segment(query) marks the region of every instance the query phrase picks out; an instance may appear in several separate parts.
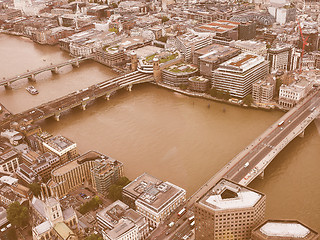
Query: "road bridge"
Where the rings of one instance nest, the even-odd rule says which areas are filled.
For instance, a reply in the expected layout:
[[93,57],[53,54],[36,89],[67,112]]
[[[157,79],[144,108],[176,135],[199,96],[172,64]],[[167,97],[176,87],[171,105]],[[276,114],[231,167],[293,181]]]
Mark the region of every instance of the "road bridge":
[[35,70],[29,71],[29,70],[26,72],[15,76],[10,78],[7,78],[3,77],[3,78],[0,82],[0,86],[4,86],[8,89],[11,89],[11,84],[16,81],[27,78],[30,81],[36,81],[36,75],[41,73],[43,72],[50,71],[54,74],[58,73],[60,68],[68,65],[72,65],[74,67],[79,67],[79,66],[81,62],[92,58],[90,57],[76,57],[78,58],[71,59],[65,62],[60,63],[56,64],[52,64],[52,63],[48,66],[43,67]]
[[85,110],[88,103],[98,98],[103,97],[108,100],[113,93],[120,89],[125,88],[131,91],[133,85],[141,83],[149,82],[154,80],[152,74],[147,74],[136,71],[131,73],[127,74],[111,79],[107,80],[84,89],[82,89],[41,105],[18,114],[12,116],[5,121],[1,122],[1,128],[7,128],[10,122],[16,122],[22,125],[33,123],[52,117],[59,121],[62,113],[68,110],[78,106]]

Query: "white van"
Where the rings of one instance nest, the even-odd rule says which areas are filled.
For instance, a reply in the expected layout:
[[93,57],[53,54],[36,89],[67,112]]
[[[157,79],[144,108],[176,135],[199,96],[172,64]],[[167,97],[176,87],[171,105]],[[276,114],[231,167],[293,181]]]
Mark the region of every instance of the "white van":
[[249,166],[249,162],[247,162],[244,164],[244,168],[248,167]]

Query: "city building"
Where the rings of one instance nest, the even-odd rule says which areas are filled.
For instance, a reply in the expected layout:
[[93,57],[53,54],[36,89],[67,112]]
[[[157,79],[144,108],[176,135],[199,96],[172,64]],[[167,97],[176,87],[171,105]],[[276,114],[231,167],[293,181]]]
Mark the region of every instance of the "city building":
[[231,239],[244,240],[250,239],[251,231],[263,221],[265,212],[266,202],[266,196],[259,192],[249,188],[230,181],[226,179],[221,179],[216,185],[205,193],[195,204],[195,219],[196,239],[199,240]]
[[268,59],[270,63],[270,72],[273,73],[277,72],[279,70],[289,70],[289,66],[291,59],[291,52],[292,46],[287,44],[276,44],[276,45],[268,49],[267,61]]
[[266,43],[250,40],[245,40],[247,41],[241,40],[237,40],[239,41],[234,41],[230,43],[230,47],[232,47],[240,49],[244,52],[254,53],[255,54],[265,56],[267,55],[267,52]]
[[212,71],[216,69],[219,65],[220,64],[238,55],[241,51],[238,49],[218,44],[212,44],[210,45],[205,47],[197,50],[194,52],[193,59],[193,63],[197,65],[199,67],[200,71],[200,75],[210,78],[212,77]]
[[307,226],[296,220],[266,220],[265,222],[255,228],[252,232],[251,240],[287,240],[289,239],[292,240],[319,240],[319,234]]
[[79,222],[76,213],[72,207],[62,210],[60,203],[56,198],[51,197],[44,199],[40,199],[33,197],[30,203],[32,214],[33,223],[36,223],[32,228],[33,239],[36,240],[58,239],[65,240],[77,240],[78,238],[76,234],[79,228],[78,225]]
[[272,99],[274,95],[275,89],[275,84],[273,84],[264,80],[258,80],[257,82],[253,83],[252,96],[254,102],[259,103],[269,103]]
[[177,87],[179,87],[183,85],[188,85],[188,81],[190,77],[194,76],[198,72],[198,68],[195,66],[190,64],[182,63],[178,63],[180,64],[175,64],[162,70],[162,79],[164,83]]
[[19,155],[17,151],[13,148],[6,144],[2,143],[0,143],[0,171],[3,171],[13,173],[16,171],[19,165]]
[[297,81],[290,84],[289,85],[283,84],[280,86],[279,95],[279,104],[284,107],[286,108],[290,108],[294,106],[309,93],[313,86],[312,81],[306,79],[302,79],[302,80]]
[[238,36],[239,40],[249,40],[255,38],[256,34],[256,22],[254,21],[249,21],[247,22],[240,22],[240,25],[238,27]]
[[[90,151],[73,160],[66,163],[52,170],[51,175],[51,179],[48,183],[48,188],[52,196],[62,197],[80,186],[88,184],[92,185],[96,189],[98,189],[105,193],[105,192],[109,185],[114,183],[123,175],[122,163],[116,160],[114,160],[100,153],[94,151]],[[107,184],[107,186],[102,186],[103,184]],[[92,172],[91,170],[95,168]]]
[[164,182],[154,177],[144,173],[123,188],[123,201],[131,207],[136,209],[140,213],[145,216],[148,222],[149,226],[156,227],[161,223],[178,207],[186,201],[186,191],[183,189],[173,184],[168,182]]
[[229,92],[231,96],[243,98],[252,92],[252,87],[253,83],[257,81],[265,78],[268,73],[268,69],[269,63],[261,56],[247,53],[243,53],[219,65],[219,68],[213,71],[212,86],[222,91]]
[[109,191],[110,186],[116,182],[117,182],[120,177],[123,177],[123,164],[120,162],[109,157],[107,157],[103,155],[101,155],[99,160],[98,158],[95,160],[93,168],[91,170],[92,175],[93,187],[97,192],[103,195],[107,195]]
[[238,22],[234,22],[227,20],[223,20],[222,19],[203,25],[197,28],[201,31],[209,32],[214,34],[216,36],[226,39],[237,40],[239,39],[238,32],[238,26],[241,24]]
[[209,89],[210,85],[210,80],[201,76],[193,76],[188,79],[188,88],[193,91],[201,92],[205,92]]
[[192,33],[190,32],[177,37],[176,40],[176,45],[178,50],[184,55],[185,61],[189,61],[193,59],[194,50],[195,51],[204,47],[211,44],[212,42],[212,37],[210,33],[205,34],[201,33]]
[[63,136],[54,136],[52,137],[47,139],[43,142],[44,150],[47,151],[51,152],[59,156],[61,163],[62,164],[63,164],[73,159],[78,155],[77,150],[77,144]]
[[103,238],[107,240],[133,239],[137,240],[144,239],[149,235],[149,229],[148,224],[145,217],[140,214],[119,200],[116,201],[96,214],[96,218],[99,226],[102,231]]
[[282,25],[291,21],[295,21],[296,19],[296,8],[288,5],[282,7],[273,6],[269,6],[268,8],[268,12],[275,18],[276,22],[282,24]]

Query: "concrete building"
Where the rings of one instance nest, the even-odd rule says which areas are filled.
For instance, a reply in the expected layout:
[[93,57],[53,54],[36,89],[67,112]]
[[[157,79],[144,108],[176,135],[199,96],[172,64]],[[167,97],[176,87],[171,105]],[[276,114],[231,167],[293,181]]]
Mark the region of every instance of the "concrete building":
[[244,52],[254,53],[255,54],[265,56],[267,55],[267,52],[266,43],[254,41],[252,40],[245,40],[247,41],[237,40],[239,41],[234,41],[230,43],[230,47],[238,48]]
[[[66,163],[52,170],[51,175],[51,179],[48,185],[49,190],[50,188],[51,195],[59,197],[59,198],[64,196],[73,190],[84,184],[89,184],[105,193],[105,191],[109,185],[114,183],[123,175],[122,163],[116,160],[114,160],[100,153],[94,151],[90,151],[73,160]],[[103,184],[107,184],[106,186],[102,186]],[[90,170],[95,169],[92,171]]]
[[252,97],[255,103],[269,103],[272,99],[274,95],[275,87],[275,85],[269,82],[262,80],[260,80],[254,83],[253,82]]
[[16,171],[19,165],[19,156],[17,151],[8,145],[0,143],[0,171],[3,171],[13,173]]
[[138,213],[122,202],[118,200],[102,210],[96,214],[96,216],[100,229],[102,229],[103,238],[107,240],[124,240],[128,239],[137,240],[145,239],[149,234],[149,229],[148,224],[145,217]]
[[296,220],[267,220],[252,231],[252,235],[251,239],[254,240],[292,240],[319,240],[319,234],[307,226]]
[[55,136],[48,139],[47,139],[43,142],[44,150],[47,151],[51,152],[59,156],[61,163],[62,164],[63,164],[73,159],[78,155],[77,150],[77,144],[63,136]]
[[284,107],[290,108],[294,106],[309,93],[312,88],[312,81],[310,81],[306,79],[301,80],[293,83],[289,85],[282,84],[280,87],[279,94],[279,104],[283,106]]
[[195,51],[204,47],[211,44],[212,42],[212,34],[189,33],[188,33],[185,34],[177,37],[176,41],[177,49],[184,55],[185,61],[189,61],[193,59],[193,55]]
[[287,44],[277,44],[273,47],[269,48],[267,52],[268,52],[267,59],[270,63],[270,72],[273,73],[278,71],[279,70],[289,70],[290,63],[291,53],[292,46]]
[[219,90],[229,92],[231,96],[242,98],[251,93],[253,83],[264,78],[268,73],[268,67],[269,63],[262,56],[251,54],[246,53],[242,53],[236,57],[231,59],[224,63],[220,64],[219,68],[213,71],[212,86]]
[[162,78],[163,82],[169,85],[177,87],[184,85],[188,86],[188,79],[193,76],[198,72],[198,68],[195,66],[190,64],[180,63],[179,63],[166,68],[162,70]]
[[250,239],[251,231],[263,221],[265,212],[266,202],[266,196],[263,194],[247,187],[238,184],[222,178],[218,183],[201,197],[195,204],[195,219],[196,239],[199,240],[231,239],[244,240]]
[[136,209],[140,213],[145,216],[150,226],[157,227],[161,223],[179,206],[186,201],[186,191],[183,189],[171,183],[162,181],[145,173],[127,185],[123,189],[123,200],[131,207]]
[[123,164],[120,162],[116,160],[109,157],[105,157],[104,155],[101,155],[100,158],[95,160],[93,168],[91,170],[92,176],[92,184],[94,189],[99,193],[103,195],[107,195],[109,191],[110,186],[116,182],[117,182],[119,178],[123,177]]
[[249,40],[255,38],[256,34],[256,22],[254,21],[249,21],[247,22],[240,22],[240,24],[238,28],[238,36],[239,40]]
[[241,24],[238,22],[234,22],[227,20],[223,20],[221,19],[198,27],[199,30],[202,31],[213,33],[215,36],[220,37],[226,39],[237,40],[239,39],[238,32],[238,26]]
[[295,21],[296,19],[296,8],[292,7],[291,7],[288,5],[282,7],[272,6],[268,7],[268,12],[275,18],[276,22],[281,24],[283,25],[291,21]]
[[219,65],[220,64],[238,55],[241,51],[238,49],[218,44],[212,44],[210,45],[205,47],[197,50],[194,52],[193,59],[193,63],[197,65],[200,70],[200,75],[210,78],[212,77],[212,71],[216,69]]
[[201,92],[205,92],[209,89],[210,85],[210,80],[205,78],[201,76],[193,76],[188,79],[188,88],[193,91]]

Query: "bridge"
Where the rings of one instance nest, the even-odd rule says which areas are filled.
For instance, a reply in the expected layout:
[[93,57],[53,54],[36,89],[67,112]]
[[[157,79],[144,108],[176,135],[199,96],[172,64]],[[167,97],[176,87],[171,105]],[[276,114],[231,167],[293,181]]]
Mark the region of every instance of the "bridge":
[[110,96],[115,93],[118,89],[127,88],[130,92],[133,86],[133,85],[146,82],[150,82],[154,80],[152,74],[141,73],[137,71],[131,73],[116,77],[91,86],[87,88],[71,93],[67,95],[41,105],[18,114],[14,115],[8,119],[0,123],[0,128],[8,128],[8,124],[11,122],[15,122],[24,124],[28,124],[33,123],[52,117],[59,121],[62,113],[70,109],[80,106],[84,111],[88,103],[98,98],[103,97],[109,101]]
[[0,86],[4,86],[8,89],[11,89],[11,84],[16,81],[23,79],[28,78],[29,81],[36,81],[36,75],[41,73],[43,72],[50,71],[54,74],[58,73],[60,68],[68,65],[72,65],[74,67],[79,67],[79,66],[81,62],[92,58],[90,57],[79,57],[60,63],[56,64],[52,64],[35,70],[29,71],[26,72],[19,75],[13,76],[15,77],[7,78],[3,77],[3,78],[0,82]]
[[227,164],[188,199],[186,206],[189,208],[222,178],[225,178],[246,186],[258,176],[264,177],[264,171],[266,168],[283,148],[289,144],[295,137],[299,136],[304,137],[304,131],[311,122],[319,116],[320,112],[320,92],[318,89],[313,91],[310,95],[283,116],[250,144]]

